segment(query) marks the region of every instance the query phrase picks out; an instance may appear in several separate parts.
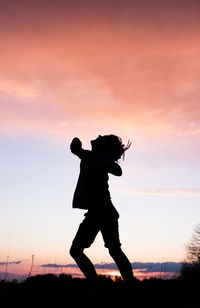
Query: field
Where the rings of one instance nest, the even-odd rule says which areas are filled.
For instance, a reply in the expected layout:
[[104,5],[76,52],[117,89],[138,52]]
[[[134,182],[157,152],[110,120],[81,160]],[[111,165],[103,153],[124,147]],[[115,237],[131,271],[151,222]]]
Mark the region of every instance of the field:
[[69,275],[62,274],[58,276],[51,274],[30,277],[21,283],[15,281],[11,282],[0,281],[0,308],[15,307],[72,307],[74,308],[79,307],[83,308],[88,307],[103,307],[107,308],[122,307],[130,307],[141,308],[145,307],[176,308],[200,308],[199,291],[199,280],[171,279],[172,280],[152,279],[134,282],[132,285],[127,285],[119,279],[114,281],[103,276],[99,276],[99,281],[95,284],[90,284],[84,279],[73,278]]

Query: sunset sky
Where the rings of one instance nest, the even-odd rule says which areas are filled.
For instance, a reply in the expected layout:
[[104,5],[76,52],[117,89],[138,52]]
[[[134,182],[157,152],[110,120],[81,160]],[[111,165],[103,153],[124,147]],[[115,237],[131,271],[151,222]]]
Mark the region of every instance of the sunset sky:
[[[115,134],[122,137],[124,143],[132,140],[132,146],[126,153],[125,160],[119,161],[123,171],[122,177],[110,176],[110,190],[113,202],[120,214],[120,237],[123,250],[132,262],[149,262],[182,261],[185,257],[185,247],[192,235],[194,227],[200,222],[200,34],[200,0],[100,0],[55,0],[0,0],[0,188],[0,272],[5,270],[4,262],[9,259],[12,264],[12,271],[16,272],[29,270],[32,254],[35,254],[35,272],[42,264],[51,263],[67,264],[73,262],[68,251],[79,224],[83,220],[84,211],[72,208],[72,199],[79,171],[79,159],[71,154],[69,147],[72,138],[77,136],[82,140],[84,148],[90,149],[90,140],[104,134]],[[94,244],[86,253],[95,263],[113,262],[103,244],[102,238],[99,234]]]

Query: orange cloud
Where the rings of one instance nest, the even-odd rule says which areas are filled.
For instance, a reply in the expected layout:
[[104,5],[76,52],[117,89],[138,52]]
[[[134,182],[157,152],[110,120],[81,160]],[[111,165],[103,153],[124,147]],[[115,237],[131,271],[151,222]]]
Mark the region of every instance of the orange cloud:
[[[1,22],[2,26],[1,53],[0,63],[1,67],[0,83],[1,113],[1,133],[21,133],[29,131],[33,133],[40,133],[58,136],[72,130],[84,134],[100,130],[120,130],[124,135],[137,133],[141,135],[166,138],[175,135],[179,138],[199,137],[200,119],[199,91],[200,69],[199,59],[200,44],[198,39],[199,20],[194,5],[187,6],[185,2],[178,10],[175,1],[173,6],[166,4],[158,10],[150,9],[152,14],[147,17],[144,13],[150,8],[136,4],[113,13],[112,6],[106,11],[104,5],[92,7],[93,16],[81,6],[76,10],[74,6],[67,2],[68,11],[62,9],[61,3],[55,7],[51,1],[45,15],[43,3],[38,8],[36,4],[26,5],[22,0],[21,10],[7,8],[7,14],[11,17],[12,22],[8,24],[3,16]],[[106,14],[101,17],[98,13],[98,8]],[[188,8],[192,17],[188,17]]]

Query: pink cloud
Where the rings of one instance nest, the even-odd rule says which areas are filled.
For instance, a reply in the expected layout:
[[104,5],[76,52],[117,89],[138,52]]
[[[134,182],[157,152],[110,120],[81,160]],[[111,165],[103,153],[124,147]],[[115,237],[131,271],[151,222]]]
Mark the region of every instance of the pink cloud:
[[[76,13],[74,5],[68,4],[74,18],[65,18],[67,13],[51,2],[45,17],[42,3],[38,12],[36,5],[22,6],[21,12],[7,7],[7,14],[13,17],[12,22],[8,24],[4,17],[0,22],[7,30],[2,33],[0,88],[1,103],[1,132],[10,134],[10,130],[19,133],[26,131],[58,135],[66,133],[66,129],[84,133],[97,130],[102,126],[105,131],[110,129],[121,130],[123,134],[131,132],[146,136],[166,136],[176,135],[180,138],[189,138],[189,136],[199,136],[200,124],[199,86],[200,73],[199,57],[200,45],[198,38],[199,21],[193,1],[189,6],[183,1],[180,9],[175,1],[173,5],[166,4],[155,11],[151,5],[151,15],[145,15],[150,6],[133,5],[122,12],[109,10],[102,18],[97,17],[97,7],[93,5],[94,16],[88,19],[87,23],[77,23],[79,12],[84,12],[81,21],[90,15],[81,5]],[[39,29],[36,25],[36,11],[38,15],[37,23],[44,26]],[[133,19],[128,18],[134,10]],[[186,13],[190,9],[191,17]],[[101,10],[105,10],[104,6],[100,5]]]

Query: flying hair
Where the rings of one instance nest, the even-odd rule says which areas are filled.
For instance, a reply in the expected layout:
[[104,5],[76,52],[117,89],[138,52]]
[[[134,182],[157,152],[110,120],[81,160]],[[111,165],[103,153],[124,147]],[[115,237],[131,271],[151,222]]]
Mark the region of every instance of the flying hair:
[[130,147],[132,143],[129,139],[128,142],[125,146],[123,143],[121,137],[119,137],[115,135],[106,135],[108,136],[104,136],[104,144],[106,152],[116,161],[117,161],[122,157],[124,161],[125,157],[125,151],[127,151]]
[[124,161],[125,157],[125,151],[129,149],[131,147],[132,143],[129,139],[126,146],[123,144],[122,143],[123,149],[124,151],[122,155]]

